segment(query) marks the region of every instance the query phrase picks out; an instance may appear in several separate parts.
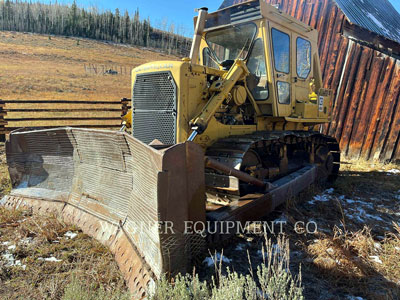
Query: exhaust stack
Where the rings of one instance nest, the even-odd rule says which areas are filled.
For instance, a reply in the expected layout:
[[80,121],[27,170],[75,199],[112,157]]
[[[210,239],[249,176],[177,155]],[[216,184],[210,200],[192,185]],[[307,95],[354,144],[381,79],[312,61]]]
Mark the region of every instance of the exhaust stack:
[[206,18],[208,14],[208,8],[203,7],[198,10],[198,16],[194,35],[191,49],[190,53],[190,57],[191,63],[195,64],[198,62],[200,45],[203,31],[204,31],[205,24]]

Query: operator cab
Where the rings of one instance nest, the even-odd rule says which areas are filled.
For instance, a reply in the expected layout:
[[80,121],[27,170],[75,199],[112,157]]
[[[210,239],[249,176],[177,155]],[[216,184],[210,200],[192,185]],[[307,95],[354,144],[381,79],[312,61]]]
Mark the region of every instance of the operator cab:
[[323,89],[320,71],[317,42],[318,35],[317,31],[262,1],[251,1],[220,10],[207,16],[203,37],[200,47],[200,63],[206,67],[222,70],[228,70],[238,58],[245,60],[250,74],[246,80],[245,86],[248,93],[248,104],[257,105],[262,116],[285,117],[290,121],[301,119],[314,119],[322,118],[328,121],[329,113],[329,92]]

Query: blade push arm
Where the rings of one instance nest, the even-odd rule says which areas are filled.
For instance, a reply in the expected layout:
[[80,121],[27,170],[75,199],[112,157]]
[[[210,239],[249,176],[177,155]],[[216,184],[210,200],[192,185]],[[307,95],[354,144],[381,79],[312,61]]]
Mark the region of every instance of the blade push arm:
[[249,75],[249,72],[245,63],[243,60],[237,59],[232,66],[228,72],[223,76],[221,80],[214,82],[210,88],[210,90],[213,94],[212,96],[203,108],[199,115],[190,121],[190,126],[193,131],[188,140],[193,141],[197,134],[201,134],[205,131],[207,127],[209,122],[228,95],[232,89],[238,81],[243,79]]

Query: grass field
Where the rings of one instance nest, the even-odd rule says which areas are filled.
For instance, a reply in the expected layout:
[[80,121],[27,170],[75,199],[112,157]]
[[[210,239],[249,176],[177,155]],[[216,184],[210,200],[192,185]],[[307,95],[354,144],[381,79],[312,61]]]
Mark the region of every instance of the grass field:
[[[84,39],[49,36],[26,33],[6,32],[0,31],[0,99],[50,99],[69,100],[73,99],[94,100],[118,100],[123,97],[130,98],[130,90],[131,82],[129,69],[150,61],[163,60],[177,60],[177,57],[167,55],[152,50]],[[103,67],[112,67],[121,74],[115,75],[102,75]],[[84,66],[97,66],[97,74],[92,70],[85,70]]]
[[[335,299],[361,300],[366,299],[400,299],[400,166],[375,164],[358,161],[344,161],[337,182],[326,186],[313,186],[295,199],[291,199],[263,221],[284,221],[283,234],[274,233],[267,236],[271,243],[269,252],[273,250],[282,236],[289,242],[286,263],[290,265],[293,275],[298,275],[300,266],[304,299],[330,300]],[[11,299],[112,299],[126,299],[126,288],[111,254],[99,244],[86,236],[77,228],[62,223],[53,218],[38,218],[27,212],[9,212],[0,208],[0,298]],[[100,75],[85,71],[84,66],[89,64],[134,67],[147,61],[177,58],[144,49],[71,38],[53,37],[19,33],[0,32],[0,99],[118,99],[130,96],[130,75]],[[205,287],[201,281],[210,283],[212,276],[219,276],[221,284],[212,291],[214,299],[224,299],[226,293],[242,289],[243,293],[254,287],[253,282],[259,283],[259,278],[253,281],[241,276],[256,273],[257,267],[263,264],[264,252],[260,250],[265,244],[265,235],[251,233],[234,237],[228,244],[210,251],[225,256],[218,268],[207,260],[195,266],[200,279],[187,278],[178,280],[174,288],[162,281],[155,299],[180,299],[190,291]],[[11,190],[5,159],[4,144],[0,144],[0,198]],[[297,233],[294,226],[300,222],[314,222],[319,229],[314,233]],[[210,297],[209,291],[202,290],[198,300]],[[261,299],[265,295],[256,290],[257,297]],[[68,232],[78,235],[68,239]],[[225,273],[227,267],[236,273]]]

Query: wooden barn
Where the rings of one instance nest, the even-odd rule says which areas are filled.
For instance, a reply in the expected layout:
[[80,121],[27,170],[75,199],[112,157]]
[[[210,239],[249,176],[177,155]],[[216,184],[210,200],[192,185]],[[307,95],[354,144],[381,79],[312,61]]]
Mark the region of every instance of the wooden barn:
[[[340,143],[342,153],[351,158],[361,158],[372,160],[399,162],[400,158],[400,15],[387,0],[264,0],[305,23],[319,30],[319,49],[323,78],[325,87],[334,90],[334,110],[331,124],[322,127],[321,131],[337,138]],[[246,2],[246,0],[225,0],[220,8],[226,7],[239,3]]]

